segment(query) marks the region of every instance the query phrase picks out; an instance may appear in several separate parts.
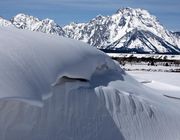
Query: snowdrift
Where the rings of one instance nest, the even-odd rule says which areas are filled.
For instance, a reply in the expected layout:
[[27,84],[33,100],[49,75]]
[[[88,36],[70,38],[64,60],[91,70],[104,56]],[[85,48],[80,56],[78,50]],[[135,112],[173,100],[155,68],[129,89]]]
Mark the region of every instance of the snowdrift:
[[[117,63],[113,61],[103,53],[81,42],[65,38],[11,28],[0,28],[0,107],[0,139],[3,140],[92,140],[157,140],[161,139],[166,140],[174,139],[173,140],[180,139],[180,109],[180,100],[166,97],[162,91],[150,88],[136,81],[122,70]],[[174,96],[179,96],[178,91],[173,91]],[[166,90],[168,96],[171,91]]]
[[51,85],[56,84],[59,78],[64,77],[77,78],[81,79],[90,80],[92,74],[97,68],[106,63],[106,59],[110,59],[103,56],[105,55],[99,51],[92,49],[87,45],[79,42],[64,38],[60,37],[52,36],[48,36],[40,33],[35,34],[30,32],[19,31],[12,28],[1,28],[1,33],[0,40],[1,44],[0,49],[1,54],[0,57],[0,72],[1,85],[0,98],[11,98],[25,100],[39,104],[42,104],[42,100],[47,98],[47,97],[51,96]]

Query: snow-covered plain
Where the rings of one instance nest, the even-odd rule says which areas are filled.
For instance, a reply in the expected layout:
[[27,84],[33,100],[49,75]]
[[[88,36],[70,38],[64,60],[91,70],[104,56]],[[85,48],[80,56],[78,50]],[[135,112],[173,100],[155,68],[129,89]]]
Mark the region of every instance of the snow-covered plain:
[[128,71],[128,75],[129,74],[135,78],[138,81],[142,83],[147,86],[156,90],[158,90],[166,96],[170,98],[176,98],[180,100],[180,75],[179,73],[163,72],[155,72],[137,71]]
[[[0,139],[3,140],[180,140],[180,131],[180,99],[179,89],[169,89],[165,92],[145,85],[142,81],[138,82],[120,68],[119,64],[112,60],[105,54],[81,42],[61,37],[10,28],[0,28],[0,106]],[[172,92],[173,98],[169,98]]]
[[138,71],[128,71],[127,73],[131,75],[136,79],[138,80],[138,79],[140,80],[141,79],[145,81],[145,80],[148,81],[155,81],[168,84],[171,85],[178,86],[180,89],[180,73],[164,72],[154,72]]

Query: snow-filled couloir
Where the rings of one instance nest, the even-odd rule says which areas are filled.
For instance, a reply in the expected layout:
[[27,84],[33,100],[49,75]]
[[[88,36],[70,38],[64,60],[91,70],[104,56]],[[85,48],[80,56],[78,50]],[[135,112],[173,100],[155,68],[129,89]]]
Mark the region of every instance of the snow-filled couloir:
[[[161,139],[166,140],[176,140],[180,139],[180,109],[179,90],[167,90],[163,92],[144,85],[138,82],[121,69],[117,63],[109,58],[106,54],[81,42],[53,35],[49,35],[11,28],[2,28],[1,26],[0,31],[0,100],[0,140],[18,140],[22,139],[29,140],[122,140],[157,140]],[[171,96],[171,91],[174,98],[170,98],[164,95]]]

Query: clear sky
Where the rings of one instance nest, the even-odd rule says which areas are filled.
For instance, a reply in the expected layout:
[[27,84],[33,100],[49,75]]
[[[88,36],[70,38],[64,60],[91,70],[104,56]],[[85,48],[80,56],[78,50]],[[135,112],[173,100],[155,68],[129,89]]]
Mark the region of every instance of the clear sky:
[[117,11],[119,9],[124,7],[141,8],[148,10],[149,12],[157,17],[161,23],[162,24],[170,30],[176,31],[180,31],[180,0],[0,0],[0,15],[4,18],[9,19],[19,13],[23,13],[35,16],[41,19],[46,18],[50,18],[55,20],[58,24],[62,26],[71,22],[86,22],[93,18],[97,15],[99,14],[104,15],[111,15]]

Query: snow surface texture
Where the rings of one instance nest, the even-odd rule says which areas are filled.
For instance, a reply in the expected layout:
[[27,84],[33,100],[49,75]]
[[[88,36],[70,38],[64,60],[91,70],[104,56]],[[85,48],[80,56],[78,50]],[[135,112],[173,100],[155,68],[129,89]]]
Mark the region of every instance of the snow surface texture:
[[[179,81],[180,77],[179,73],[173,73],[155,72],[146,72],[130,71],[132,72],[127,72],[140,82],[151,88],[158,90],[162,92],[164,92],[164,96],[171,98],[178,99],[180,100],[180,83]],[[170,91],[172,92],[169,92]]]
[[0,26],[7,26],[11,24],[20,29],[27,29],[32,31],[36,31],[46,33],[54,34],[71,38],[85,42],[100,49],[117,50],[121,52],[137,52],[144,53],[142,52],[155,53],[180,53],[180,37],[177,33],[173,33],[167,30],[164,26],[160,24],[156,17],[150,14],[148,11],[141,9],[123,8],[125,9],[120,9],[114,14],[110,16],[103,16],[99,15],[86,23],[72,23],[61,28],[57,23],[50,19],[39,20],[38,18],[28,15],[23,14],[19,14],[12,18],[10,22],[0,18]]
[[[3,140],[112,140],[170,140],[180,140],[180,135],[179,131],[180,127],[180,100],[164,96],[165,93],[171,93],[171,89],[163,92],[143,85],[135,80],[121,69],[118,64],[103,53],[81,42],[56,36],[39,33],[35,33],[28,31],[19,30],[12,28],[0,28],[0,88],[0,139]],[[172,96],[178,96],[177,93]]]

